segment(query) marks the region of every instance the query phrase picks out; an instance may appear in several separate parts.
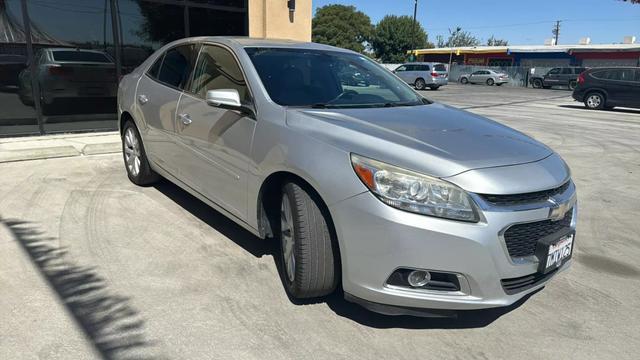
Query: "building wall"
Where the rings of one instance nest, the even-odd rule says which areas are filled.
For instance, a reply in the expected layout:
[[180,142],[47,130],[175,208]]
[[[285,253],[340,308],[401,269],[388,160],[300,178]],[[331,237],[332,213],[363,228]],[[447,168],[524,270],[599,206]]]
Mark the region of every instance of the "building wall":
[[312,0],[296,0],[296,7],[295,12],[290,13],[287,4],[287,0],[248,0],[249,16],[249,36],[259,38],[288,39],[303,41],[311,41]]

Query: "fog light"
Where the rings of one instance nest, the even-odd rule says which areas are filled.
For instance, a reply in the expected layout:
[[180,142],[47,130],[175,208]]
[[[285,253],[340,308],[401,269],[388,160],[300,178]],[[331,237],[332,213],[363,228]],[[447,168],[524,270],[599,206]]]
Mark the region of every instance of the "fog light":
[[415,287],[422,287],[428,284],[431,279],[431,274],[427,271],[418,270],[414,270],[409,273],[407,280],[410,286]]

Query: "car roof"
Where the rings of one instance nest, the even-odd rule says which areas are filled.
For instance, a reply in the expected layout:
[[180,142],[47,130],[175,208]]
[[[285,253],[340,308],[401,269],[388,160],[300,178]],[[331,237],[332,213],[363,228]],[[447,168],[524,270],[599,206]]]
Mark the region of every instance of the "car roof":
[[271,47],[280,48],[303,49],[334,51],[354,53],[353,51],[332,46],[310,42],[306,42],[282,39],[270,39],[245,37],[223,36],[205,36],[201,37],[194,37],[182,39],[174,43],[187,42],[215,42],[247,48],[252,47]]
[[626,66],[622,66],[618,67],[600,67],[590,68],[586,71],[590,72],[604,70],[612,70],[623,69],[630,70],[628,69],[635,70],[640,70],[640,67]]

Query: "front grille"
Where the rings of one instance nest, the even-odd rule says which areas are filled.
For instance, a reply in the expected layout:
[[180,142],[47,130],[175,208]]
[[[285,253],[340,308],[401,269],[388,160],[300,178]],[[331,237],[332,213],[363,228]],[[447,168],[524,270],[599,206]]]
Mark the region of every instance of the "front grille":
[[481,196],[488,202],[496,206],[509,206],[546,201],[549,197],[563,193],[567,190],[570,184],[570,181],[568,181],[559,187],[552,189],[541,191],[521,194],[499,195],[494,195],[482,194]]
[[515,294],[519,292],[524,291],[537,285],[546,280],[554,274],[558,270],[556,269],[546,274],[536,273],[516,278],[504,279],[501,280],[502,287],[506,294],[510,295]]
[[558,221],[546,220],[531,223],[517,224],[510,227],[505,231],[504,236],[505,241],[510,257],[524,257],[534,255],[538,240],[550,235],[557,233],[571,226],[573,212],[573,208],[565,214],[564,218]]

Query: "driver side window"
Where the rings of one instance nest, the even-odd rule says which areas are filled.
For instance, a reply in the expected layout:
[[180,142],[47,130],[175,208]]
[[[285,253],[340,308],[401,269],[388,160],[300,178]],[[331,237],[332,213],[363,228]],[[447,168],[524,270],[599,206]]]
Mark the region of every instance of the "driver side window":
[[399,72],[407,71],[406,65],[405,67],[404,65],[399,67],[394,71]]
[[551,70],[550,69],[549,74],[559,74],[561,70],[560,68],[555,68]]

